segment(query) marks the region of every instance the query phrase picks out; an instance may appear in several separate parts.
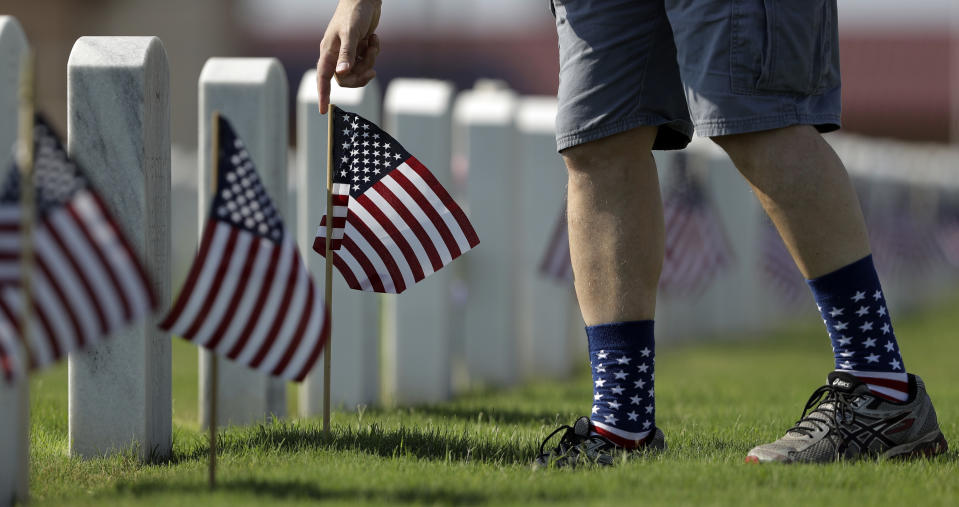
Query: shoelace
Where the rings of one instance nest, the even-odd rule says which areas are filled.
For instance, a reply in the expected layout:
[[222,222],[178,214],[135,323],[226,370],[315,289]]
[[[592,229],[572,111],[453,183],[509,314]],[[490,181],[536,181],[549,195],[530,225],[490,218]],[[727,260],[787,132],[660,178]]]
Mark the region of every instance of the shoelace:
[[[811,436],[814,430],[820,431],[824,429],[829,430],[833,427],[827,423],[838,420],[847,421],[851,423],[855,421],[855,413],[852,408],[853,395],[840,391],[831,385],[824,385],[814,391],[805,406],[800,419],[787,433],[794,432]],[[825,418],[812,416],[818,413],[824,414]],[[832,406],[824,406],[829,402]]]
[[567,430],[567,433],[563,435],[557,448],[561,447],[564,442],[568,441],[572,441],[572,438],[568,438],[568,435],[572,433],[574,436],[575,434],[573,427],[566,425],[562,425],[549,434],[543,441],[540,446],[539,451],[541,455],[545,454],[544,449],[549,441],[558,433],[563,430]]

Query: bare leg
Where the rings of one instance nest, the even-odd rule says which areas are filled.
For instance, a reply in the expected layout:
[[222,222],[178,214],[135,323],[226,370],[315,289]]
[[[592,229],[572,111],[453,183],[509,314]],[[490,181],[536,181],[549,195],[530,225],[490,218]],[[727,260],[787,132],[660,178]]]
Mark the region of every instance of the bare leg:
[[738,169],[752,187],[761,204],[777,228],[803,276],[810,279],[830,273],[868,255],[870,250],[865,224],[857,196],[842,162],[817,131],[812,126],[794,126],[775,130],[713,138],[730,156]]
[[568,149],[563,152],[568,170],[568,217],[572,264],[575,276],[575,288],[586,325],[653,319],[655,311],[656,292],[664,256],[664,231],[662,206],[656,167],[650,151],[656,134],[655,127],[642,127]]

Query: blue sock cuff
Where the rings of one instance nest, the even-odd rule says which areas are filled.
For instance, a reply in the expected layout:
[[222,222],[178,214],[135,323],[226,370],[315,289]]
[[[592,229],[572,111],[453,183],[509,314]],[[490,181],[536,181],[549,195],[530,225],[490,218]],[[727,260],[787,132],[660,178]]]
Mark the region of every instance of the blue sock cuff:
[[810,280],[806,280],[807,283],[817,296],[821,294],[834,294],[846,292],[849,288],[850,280],[862,280],[875,279],[878,281],[872,255],[871,254],[861,259],[820,277]]
[[654,320],[643,320],[641,321],[615,322],[585,327],[588,340],[589,350],[593,352],[602,349],[618,349],[651,346],[653,342]]

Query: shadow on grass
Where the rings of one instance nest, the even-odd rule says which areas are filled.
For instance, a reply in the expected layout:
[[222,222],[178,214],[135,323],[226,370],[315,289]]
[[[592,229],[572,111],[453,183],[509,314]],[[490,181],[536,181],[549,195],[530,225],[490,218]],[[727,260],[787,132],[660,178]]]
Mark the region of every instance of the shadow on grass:
[[571,424],[576,417],[570,418],[556,411],[526,411],[511,409],[484,409],[452,406],[421,406],[414,409],[415,413],[431,416],[456,419],[480,423],[531,424],[557,425],[562,424]]
[[[405,457],[452,462],[476,462],[488,464],[530,463],[537,447],[530,442],[519,443],[514,440],[497,441],[489,435],[467,430],[456,431],[437,427],[405,427],[386,429],[375,423],[360,426],[334,427],[327,438],[318,424],[301,425],[296,423],[277,422],[248,428],[238,428],[219,433],[218,439],[219,452],[242,454],[252,450],[294,452],[324,449],[336,451],[357,451],[386,458]],[[209,449],[208,442],[201,442],[187,452],[175,454],[170,460],[174,463],[206,459]]]
[[363,489],[351,489],[322,484],[322,479],[318,479],[316,483],[299,480],[273,480],[241,479],[220,481],[216,490],[211,492],[206,484],[183,484],[171,485],[169,481],[150,480],[118,485],[117,492],[130,494],[137,497],[162,496],[170,493],[196,495],[224,493],[268,497],[273,500],[346,501],[378,501],[393,504],[458,504],[471,505],[489,502],[489,497],[480,493],[454,490],[455,485],[448,489],[435,490],[409,487],[379,488],[373,485]]

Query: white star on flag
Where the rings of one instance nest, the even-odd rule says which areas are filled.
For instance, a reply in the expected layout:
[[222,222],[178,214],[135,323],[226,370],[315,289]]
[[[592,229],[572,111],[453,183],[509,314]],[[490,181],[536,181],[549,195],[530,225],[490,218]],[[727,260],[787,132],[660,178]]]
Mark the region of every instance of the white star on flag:
[[628,364],[631,360],[632,359],[626,356],[621,356],[623,357],[617,358],[617,363],[620,364]]
[[859,291],[855,293],[855,295],[851,298],[854,302],[858,302],[860,301],[866,297],[864,291]]
[[634,421],[637,420],[639,414],[638,414],[634,411],[630,411],[627,415],[630,421]]
[[860,317],[869,313],[869,307],[865,306],[861,306],[855,313]]
[[843,309],[839,308],[833,307],[832,311],[829,312],[829,313],[831,317],[835,317],[843,315],[844,311]]
[[869,321],[868,321],[864,323],[858,328],[863,332],[872,330],[873,328],[873,323]]
[[649,357],[650,353],[651,355],[651,350],[647,347],[640,351],[643,357]]
[[869,348],[875,346],[877,341],[873,338],[866,338],[868,339],[864,340],[863,345],[865,348]]
[[648,366],[645,362],[638,367],[638,371],[644,373],[646,373],[648,370]]
[[848,324],[846,322],[838,321],[840,322],[836,322],[834,326],[833,326],[836,331],[844,330],[847,329]]
[[615,379],[626,379],[627,375],[629,375],[625,372],[621,371],[617,372],[614,372]]
[[866,357],[867,362],[870,363],[878,362],[880,356],[874,353]]
[[608,358],[608,354],[605,350],[601,350],[598,354],[597,352],[597,359],[606,359]]

